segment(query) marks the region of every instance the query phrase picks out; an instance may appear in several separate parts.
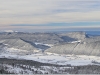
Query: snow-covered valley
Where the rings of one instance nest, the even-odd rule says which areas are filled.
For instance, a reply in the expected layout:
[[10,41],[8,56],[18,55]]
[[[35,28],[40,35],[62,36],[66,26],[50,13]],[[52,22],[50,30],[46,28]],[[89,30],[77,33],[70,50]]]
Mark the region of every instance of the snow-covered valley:
[[[96,56],[92,56],[80,55],[62,55],[51,53],[39,53],[24,55],[17,55],[9,53],[8,54],[4,53],[6,54],[3,53],[3,55],[1,52],[0,57],[0,64],[1,62],[0,66],[3,67],[4,71],[5,69],[5,73],[8,72],[6,73],[22,74],[67,74],[71,73],[73,74],[77,72],[78,70],[79,72],[77,73],[83,73],[84,74],[85,72],[88,73],[86,70],[84,73],[83,72],[83,71],[80,72],[81,69],[84,69],[88,67],[91,69],[92,68],[96,68],[93,66],[99,67],[100,65],[100,57]],[[90,73],[92,73],[91,71]],[[81,68],[78,68],[79,67]]]
[[22,59],[27,60],[31,60],[40,62],[45,63],[55,64],[60,65],[69,65],[69,64],[73,66],[88,65],[95,65],[93,64],[98,65],[100,65],[100,64],[93,63],[93,61],[100,62],[100,57],[98,56],[94,56],[80,55],[73,55],[75,54],[70,55],[66,55],[62,54],[61,56],[61,54],[49,53],[50,52],[43,53],[39,52],[31,54],[21,55],[9,52],[5,52],[7,53],[4,52],[2,53],[0,53],[0,58],[4,58],[13,59],[24,60]]

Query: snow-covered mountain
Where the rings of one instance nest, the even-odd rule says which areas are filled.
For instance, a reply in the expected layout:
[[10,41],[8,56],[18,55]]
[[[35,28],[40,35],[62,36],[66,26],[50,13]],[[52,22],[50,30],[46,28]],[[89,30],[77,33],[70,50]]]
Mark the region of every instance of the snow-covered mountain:
[[92,55],[99,56],[100,54],[100,50],[99,52],[100,46],[99,47],[100,43],[100,36],[96,37],[98,36],[89,37],[85,32],[75,32],[65,33],[67,34],[63,33],[58,34],[56,33],[27,33],[19,32],[17,33],[0,33],[0,40],[1,46],[3,43],[4,47],[4,48],[1,49],[1,50],[6,48],[10,49],[21,50],[26,51],[26,53],[28,52],[30,53],[35,51],[33,50],[37,51],[44,50],[42,51],[48,52],[62,54],[69,54],[84,55]]
[[100,56],[100,42],[96,41],[98,42],[95,42],[89,43],[83,42],[79,43],[81,42],[77,43],[78,42],[74,43],[70,43],[62,45],[58,45],[48,49],[48,50],[45,51],[48,52],[61,54],[69,54],[82,55],[89,55]]
[[[10,32],[12,33],[6,32],[2,32],[4,33],[0,33],[0,65],[5,64],[3,65],[5,72],[16,73],[27,73],[29,74],[34,73],[38,74],[43,73],[53,73],[57,74],[64,73],[69,73],[69,69],[71,69],[75,74],[76,70],[75,72],[76,67],[85,66],[89,65],[93,65],[100,66],[100,36],[90,36],[88,35],[84,32],[79,32],[61,33],[32,33],[14,32]],[[34,62],[36,62],[38,66],[38,67],[32,64]],[[14,61],[15,61],[14,63],[10,62],[12,63],[8,62],[13,60]],[[79,70],[78,72],[79,74],[81,70]],[[24,64],[25,63],[30,63],[28,64]],[[42,65],[39,64],[42,63]],[[91,73],[95,71],[90,72]],[[62,70],[60,69],[63,68]],[[0,70],[2,70],[1,68]],[[83,73],[82,71],[81,73]],[[5,59],[7,60],[4,60]],[[22,63],[23,62],[23,65]]]

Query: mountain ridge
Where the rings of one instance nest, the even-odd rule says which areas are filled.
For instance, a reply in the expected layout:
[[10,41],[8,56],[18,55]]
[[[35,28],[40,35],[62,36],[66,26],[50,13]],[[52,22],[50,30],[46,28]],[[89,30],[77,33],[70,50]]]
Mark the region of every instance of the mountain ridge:
[[[93,37],[89,37],[88,34],[87,34],[84,32],[77,32],[61,33],[58,34],[54,33],[27,33],[17,32],[11,33],[5,32],[7,33],[1,33],[0,35],[0,39],[1,43],[2,43],[6,45],[7,45],[8,48],[13,48],[29,51],[33,51],[34,53],[34,50],[41,51],[39,50],[44,50],[44,52],[52,52],[60,54],[60,53],[63,54],[61,53],[68,54],[79,54],[94,55],[99,55],[95,53],[99,53],[100,37],[100,36]],[[52,46],[53,47],[49,46],[49,45],[50,43]],[[40,44],[35,44],[37,43],[42,43]],[[94,51],[96,50],[97,52]],[[47,43],[48,45],[46,45]],[[85,51],[87,52],[84,52]]]

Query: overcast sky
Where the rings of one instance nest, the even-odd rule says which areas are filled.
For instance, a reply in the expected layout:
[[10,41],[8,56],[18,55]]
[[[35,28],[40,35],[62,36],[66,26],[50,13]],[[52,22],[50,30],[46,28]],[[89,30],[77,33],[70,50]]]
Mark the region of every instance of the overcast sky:
[[72,28],[99,28],[100,26],[100,0],[0,0],[0,30],[7,29],[13,29],[18,30],[16,29],[23,30],[41,29],[46,29],[44,30],[51,29],[55,29]]

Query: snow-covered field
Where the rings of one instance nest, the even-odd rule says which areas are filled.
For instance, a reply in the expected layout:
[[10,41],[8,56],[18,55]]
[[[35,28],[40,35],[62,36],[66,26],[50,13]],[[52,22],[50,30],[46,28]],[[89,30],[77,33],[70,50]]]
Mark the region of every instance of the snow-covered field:
[[[92,64],[90,65],[95,64],[94,62],[93,64],[93,61],[100,62],[100,57],[96,56],[92,56],[80,55],[62,55],[51,53],[40,53],[32,54],[22,55],[18,55],[14,53],[14,54],[10,52],[6,53],[0,53],[0,58],[4,58],[15,59],[19,59],[32,60],[44,63],[48,63],[62,65],[69,65],[69,64],[74,66],[87,65]],[[98,63],[97,65],[99,65]]]
[[[9,63],[4,64],[6,63],[2,64],[1,62],[0,66],[4,68],[3,69],[9,73],[20,74],[53,74],[51,73],[58,74],[63,74],[61,73],[66,74],[71,73],[72,70],[73,74],[75,69],[77,69],[73,66],[83,66],[87,65],[85,66],[90,65],[99,65],[100,67],[100,58],[99,56],[95,56],[79,55],[68,55],[51,53],[47,52],[43,53],[42,52],[32,53],[27,53],[27,51],[19,50],[21,49],[9,48],[5,48],[4,51],[3,50],[0,54],[0,58],[16,59],[21,60],[30,60],[37,61],[42,63],[46,63],[59,65],[59,67],[55,66],[51,65],[53,66],[46,65],[46,66],[41,65],[43,66],[36,67],[36,64],[35,66],[22,64],[7,64]],[[25,54],[17,54],[20,52],[24,53],[25,51]],[[61,66],[62,65],[64,66]]]

